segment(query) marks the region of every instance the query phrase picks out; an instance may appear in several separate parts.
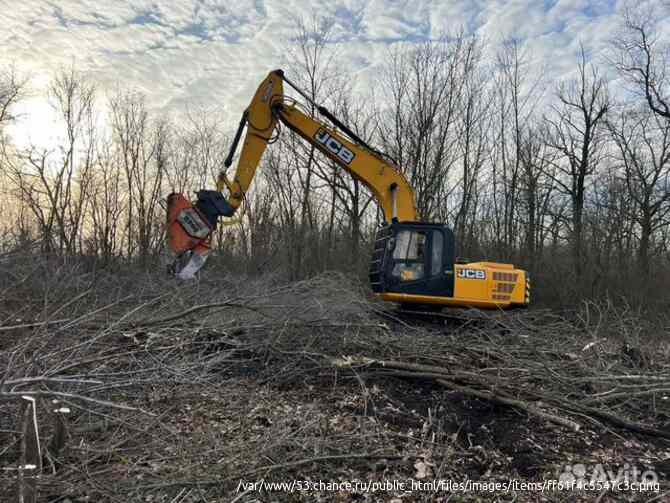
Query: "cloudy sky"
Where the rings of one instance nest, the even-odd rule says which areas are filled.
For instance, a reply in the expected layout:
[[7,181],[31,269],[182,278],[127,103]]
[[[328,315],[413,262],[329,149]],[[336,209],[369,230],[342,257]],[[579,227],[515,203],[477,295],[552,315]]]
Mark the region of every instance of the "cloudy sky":
[[152,108],[177,111],[191,105],[221,107],[230,119],[231,127],[258,83],[267,71],[282,64],[285,44],[295,30],[297,17],[309,18],[313,14],[330,16],[335,20],[334,39],[343,62],[352,76],[364,85],[373,79],[391,44],[422,41],[462,27],[469,32],[476,32],[491,42],[510,35],[523,40],[538,66],[546,66],[550,79],[561,79],[573,66],[581,41],[595,57],[602,53],[614,31],[624,4],[621,0],[156,0],[0,0],[0,65],[15,64],[20,71],[31,76],[33,95],[22,107],[25,116],[15,133],[21,140],[30,137],[37,143],[49,135],[49,109],[41,93],[55,69],[74,63],[94,78],[102,89],[112,89],[118,85],[135,88],[145,93]]

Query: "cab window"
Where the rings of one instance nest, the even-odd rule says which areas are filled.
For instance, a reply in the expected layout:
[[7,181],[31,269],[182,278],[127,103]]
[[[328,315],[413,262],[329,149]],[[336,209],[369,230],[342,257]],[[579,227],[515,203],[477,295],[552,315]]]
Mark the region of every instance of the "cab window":
[[395,237],[395,245],[393,251],[394,266],[391,272],[392,276],[399,278],[402,281],[413,281],[421,279],[425,276],[424,268],[426,239],[426,233],[417,231],[400,230]]

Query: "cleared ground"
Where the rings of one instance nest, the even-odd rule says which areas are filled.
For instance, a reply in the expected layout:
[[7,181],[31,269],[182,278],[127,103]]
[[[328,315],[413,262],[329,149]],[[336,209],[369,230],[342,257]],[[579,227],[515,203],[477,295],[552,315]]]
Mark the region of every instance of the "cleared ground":
[[[670,356],[664,322],[639,315],[620,303],[591,303],[563,316],[541,309],[505,313],[451,312],[448,317],[399,314],[369,300],[356,281],[331,273],[304,282],[287,284],[272,278],[243,278],[212,274],[201,282],[185,285],[160,276],[127,270],[97,272],[83,264],[36,262],[8,257],[2,264],[0,351],[0,451],[0,483],[9,495],[17,486],[17,465],[30,460],[22,433],[31,431],[21,396],[36,397],[42,467],[37,479],[24,472],[24,486],[36,485],[39,501],[152,501],[157,502],[358,501],[667,501],[670,466]],[[416,490],[419,483],[503,482],[583,479],[589,482],[604,474],[642,480],[635,471],[651,470],[659,482],[659,491],[481,491]],[[248,485],[258,481],[294,483],[293,492],[259,490]],[[334,482],[377,483],[377,491],[333,489]],[[307,482],[322,482],[321,490],[307,490]],[[54,413],[54,399],[70,413]]]

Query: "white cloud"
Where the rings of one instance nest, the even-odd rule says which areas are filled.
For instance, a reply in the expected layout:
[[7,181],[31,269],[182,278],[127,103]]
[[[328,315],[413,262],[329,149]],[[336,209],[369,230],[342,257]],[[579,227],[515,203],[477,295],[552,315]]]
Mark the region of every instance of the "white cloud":
[[152,106],[172,111],[190,104],[201,106],[223,106],[230,115],[231,128],[255,87],[267,71],[280,65],[285,55],[283,44],[294,31],[296,18],[314,13],[334,16],[334,33],[341,54],[353,73],[366,82],[372,82],[389,44],[399,40],[416,41],[463,29],[476,32],[494,44],[502,38],[514,36],[524,41],[537,68],[545,66],[554,80],[572,72],[580,41],[596,56],[601,52],[613,32],[621,6],[613,0],[331,0],[157,0],[116,0],[108,2],[93,0],[13,0],[1,9],[0,65],[15,62],[21,70],[36,76],[36,82],[44,82],[58,67],[73,63],[95,77],[103,88],[114,88],[117,84],[136,88],[146,93]]

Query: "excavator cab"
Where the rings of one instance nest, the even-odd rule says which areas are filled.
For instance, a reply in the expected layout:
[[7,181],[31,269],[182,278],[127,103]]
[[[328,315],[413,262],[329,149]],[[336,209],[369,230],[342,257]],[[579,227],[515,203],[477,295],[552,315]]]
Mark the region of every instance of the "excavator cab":
[[369,271],[370,284],[374,293],[382,296],[388,293],[442,297],[454,297],[454,283],[455,245],[453,231],[442,224],[426,223],[402,223],[394,222],[382,227],[377,234]]
[[505,308],[517,306],[527,306],[530,300],[530,282],[526,271],[514,268],[511,264],[487,262],[457,263],[455,257],[455,239],[452,230],[443,224],[394,221],[381,227],[376,236],[369,271],[370,284],[373,292],[380,299],[412,307],[430,306],[431,308],[449,306],[456,307]]

